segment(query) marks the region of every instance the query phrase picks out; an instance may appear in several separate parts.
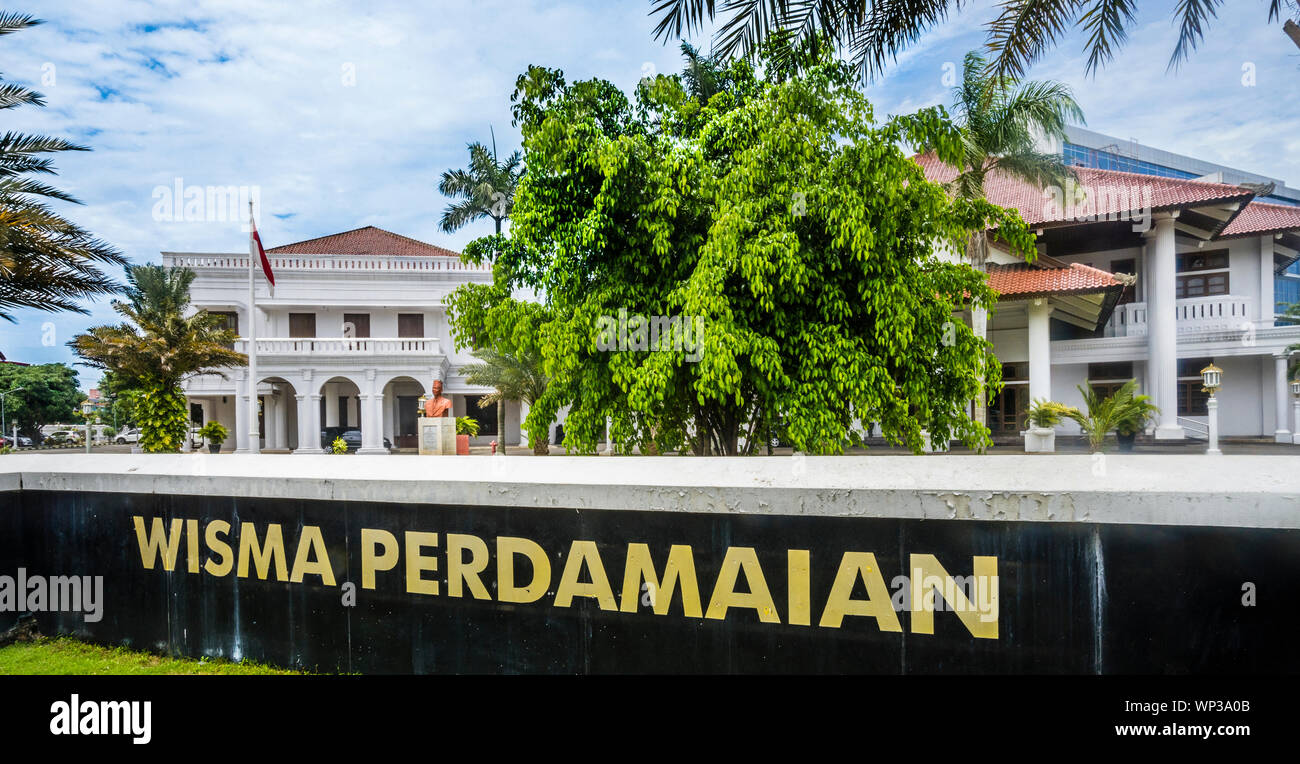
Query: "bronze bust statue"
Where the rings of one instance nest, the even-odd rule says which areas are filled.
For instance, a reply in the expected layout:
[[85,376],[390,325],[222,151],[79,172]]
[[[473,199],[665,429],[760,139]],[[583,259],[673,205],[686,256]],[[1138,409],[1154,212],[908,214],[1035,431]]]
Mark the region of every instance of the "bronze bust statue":
[[426,401],[424,405],[424,416],[432,418],[452,416],[453,402],[450,398],[442,395],[443,385],[441,380],[435,379],[431,389],[432,395]]

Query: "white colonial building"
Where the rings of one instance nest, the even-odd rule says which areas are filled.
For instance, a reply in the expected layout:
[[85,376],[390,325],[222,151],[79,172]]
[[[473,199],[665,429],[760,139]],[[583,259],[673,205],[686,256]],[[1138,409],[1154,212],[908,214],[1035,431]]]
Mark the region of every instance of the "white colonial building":
[[[444,393],[454,400],[456,416],[471,415],[482,425],[476,443],[520,444],[520,404],[507,403],[504,422],[498,423],[496,407],[480,408],[476,402],[492,390],[467,384],[460,369],[477,359],[455,351],[443,300],[461,284],[492,281],[491,267],[463,264],[456,253],[371,226],[266,250],[277,281],[273,297],[258,272],[256,309],[250,318],[248,299],[249,254],[162,252],[164,266],[185,266],[197,274],[190,291],[193,307],[228,316],[228,323],[245,338],[250,319],[256,326],[260,448],[320,454],[323,431],[330,439],[343,430],[360,428],[363,453],[384,453],[386,440],[393,448],[415,448],[417,405],[436,378],[444,382]],[[248,369],[235,369],[224,375],[206,374],[183,383],[195,424],[217,420],[233,431],[222,450],[246,448],[250,409]],[[236,349],[247,352],[246,338]]]
[[[1044,190],[994,172],[985,184],[988,200],[1017,210],[1038,234],[1039,258],[1032,265],[995,247],[987,269],[991,286],[1002,295],[991,316],[966,316],[990,339],[1003,366],[1005,389],[989,402],[988,423],[997,438],[1018,435],[1025,427],[1025,409],[1038,398],[1082,406],[1078,385],[1111,389],[1134,377],[1162,412],[1150,434],[1164,441],[1204,435],[1208,418],[1200,370],[1212,362],[1223,369],[1223,388],[1218,395],[1220,434],[1300,442],[1289,388],[1287,347],[1300,341],[1300,326],[1279,323],[1274,284],[1300,257],[1300,207],[1254,201],[1260,188],[1079,167],[1077,188]],[[956,172],[929,155],[916,158],[932,181],[949,181]],[[1062,431],[1078,433],[1077,425],[1068,421]]]

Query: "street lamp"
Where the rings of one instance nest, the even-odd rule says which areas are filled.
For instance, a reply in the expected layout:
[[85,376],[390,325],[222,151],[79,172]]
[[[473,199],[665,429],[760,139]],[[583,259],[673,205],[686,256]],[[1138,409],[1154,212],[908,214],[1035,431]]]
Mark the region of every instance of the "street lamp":
[[1221,387],[1223,370],[1212,363],[1201,370],[1204,385],[1203,391],[1211,394],[1207,402],[1208,424],[1208,442],[1207,455],[1218,455],[1222,453],[1218,446],[1217,400],[1215,395]]
[[[0,394],[0,435],[3,435],[5,431],[5,396],[26,389],[22,387],[17,387]],[[17,439],[15,432],[14,442],[14,446],[17,447]]]

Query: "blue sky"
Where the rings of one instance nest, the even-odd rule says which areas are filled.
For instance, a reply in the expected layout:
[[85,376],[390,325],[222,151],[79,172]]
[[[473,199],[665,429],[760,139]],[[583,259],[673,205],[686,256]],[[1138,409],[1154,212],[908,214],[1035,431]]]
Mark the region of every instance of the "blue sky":
[[[515,78],[530,64],[560,67],[570,80],[601,76],[629,91],[644,74],[679,71],[677,48],[653,41],[649,1],[598,2],[330,2],[269,3],[264,0],[44,0],[28,10],[48,22],[0,40],[0,73],[44,92],[48,107],[8,110],[3,129],[59,135],[92,146],[93,152],[58,157],[55,183],[86,203],[65,208],[69,217],[121,249],[134,262],[158,262],[161,250],[246,252],[247,235],[236,222],[156,221],[154,189],[162,185],[255,186],[260,190],[259,229],[268,247],[371,224],[456,250],[491,227],[490,220],[446,236],[435,224],[447,201],[435,189],[442,170],[465,165],[467,142],[488,141],[490,124],[503,154],[519,147],[518,131],[510,125],[509,100]],[[1266,2],[1234,2],[1214,24],[1204,45],[1176,74],[1164,70],[1176,38],[1168,1],[1144,2],[1127,47],[1098,76],[1085,78],[1081,38],[1074,34],[1029,72],[1031,77],[1063,80],[1073,86],[1091,129],[1300,184],[1300,52],[1266,16]],[[959,66],[964,52],[981,44],[992,1],[984,0],[923,37],[866,89],[880,116],[949,101],[944,64]],[[31,362],[74,361],[63,342],[87,327],[116,320],[106,299],[90,304],[91,316],[18,311],[18,323],[0,325],[0,347],[9,359]],[[1242,84],[1245,65],[1254,69],[1254,85]],[[83,386],[99,376],[82,367]],[[707,35],[693,41],[707,49]]]

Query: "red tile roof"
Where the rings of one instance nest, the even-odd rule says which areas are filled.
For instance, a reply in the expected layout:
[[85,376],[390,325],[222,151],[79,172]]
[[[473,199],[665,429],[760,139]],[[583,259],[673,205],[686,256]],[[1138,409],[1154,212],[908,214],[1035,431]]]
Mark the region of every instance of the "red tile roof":
[[1030,264],[991,264],[987,264],[988,284],[1004,298],[1013,297],[1018,299],[1055,294],[1086,294],[1103,292],[1122,288],[1124,284],[1108,272],[1089,266],[1076,263],[1061,267],[1042,267]]
[[[1161,210],[1225,201],[1248,202],[1255,194],[1251,191],[1234,185],[1168,178],[1142,174],[1077,167],[1078,184],[1088,193],[1089,208],[1065,208],[1065,217],[1087,214],[1106,215],[1140,211],[1145,208]],[[1016,209],[1028,224],[1037,225],[1061,222],[1061,217],[1048,191],[994,169],[986,178],[985,191],[988,200],[1000,206]],[[956,169],[939,161],[933,153],[914,156],[930,181],[945,183],[956,177]]]
[[459,253],[371,226],[267,249],[268,254],[361,255],[400,256],[443,256],[460,258]]
[[1300,207],[1260,202],[1252,202],[1245,207],[1225,228],[1219,236],[1226,237],[1247,236],[1286,231],[1300,230]]

